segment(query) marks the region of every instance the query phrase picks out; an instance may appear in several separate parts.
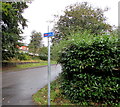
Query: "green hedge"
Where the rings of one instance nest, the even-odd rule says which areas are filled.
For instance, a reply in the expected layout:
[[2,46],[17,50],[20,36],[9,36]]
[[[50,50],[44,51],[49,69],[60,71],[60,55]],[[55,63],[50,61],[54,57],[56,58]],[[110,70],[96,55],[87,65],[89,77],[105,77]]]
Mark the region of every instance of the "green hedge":
[[95,104],[104,105],[102,104],[111,105],[118,105],[118,104],[120,100],[120,91],[119,93],[120,87],[120,77],[119,79],[120,73],[119,69],[120,65],[120,49],[117,45],[118,41],[118,38],[114,36],[106,35],[98,36],[96,37],[92,36],[92,38],[88,35],[83,35],[87,37],[80,39],[73,39],[73,41],[65,48],[63,50],[60,55],[59,62],[62,66],[63,71],[61,75],[61,85],[62,93],[69,99],[74,103],[84,104],[88,105],[89,104]]

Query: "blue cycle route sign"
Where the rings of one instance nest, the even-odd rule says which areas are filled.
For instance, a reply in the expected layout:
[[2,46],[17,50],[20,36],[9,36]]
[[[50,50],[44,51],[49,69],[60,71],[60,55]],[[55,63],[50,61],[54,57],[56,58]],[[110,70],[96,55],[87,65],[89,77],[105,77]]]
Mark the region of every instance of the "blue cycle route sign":
[[50,32],[48,33],[44,33],[44,37],[47,37],[54,36],[54,32]]

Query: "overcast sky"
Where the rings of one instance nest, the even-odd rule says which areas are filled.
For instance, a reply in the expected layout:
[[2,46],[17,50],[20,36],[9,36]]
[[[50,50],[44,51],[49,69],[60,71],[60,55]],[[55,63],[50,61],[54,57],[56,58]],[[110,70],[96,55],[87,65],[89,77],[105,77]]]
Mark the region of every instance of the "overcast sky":
[[[21,35],[25,36],[25,38],[23,42],[28,44],[30,41],[30,36],[32,31],[35,30],[38,32],[41,32],[42,34],[48,32],[48,24],[50,27],[50,32],[53,27],[53,24],[49,24],[51,23],[47,22],[54,19],[54,14],[57,14],[62,15],[62,14],[65,9],[65,7],[71,4],[73,4],[77,2],[86,2],[86,1],[94,7],[98,7],[102,9],[106,8],[107,6],[109,9],[109,11],[105,12],[105,16],[108,18],[107,21],[109,24],[113,25],[118,26],[118,3],[120,0],[32,0],[34,1],[30,4],[27,4],[30,6],[24,11],[23,15],[28,21],[28,27],[26,28],[25,29],[23,34]],[[47,38],[43,38],[45,39],[43,40],[46,46],[47,44]]]

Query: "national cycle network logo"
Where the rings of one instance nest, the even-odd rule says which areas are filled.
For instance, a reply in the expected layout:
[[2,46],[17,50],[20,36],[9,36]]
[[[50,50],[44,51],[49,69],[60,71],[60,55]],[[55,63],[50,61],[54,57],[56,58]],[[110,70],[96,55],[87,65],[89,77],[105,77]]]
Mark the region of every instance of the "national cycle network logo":
[[0,1],[5,2],[32,2],[34,0],[0,0]]

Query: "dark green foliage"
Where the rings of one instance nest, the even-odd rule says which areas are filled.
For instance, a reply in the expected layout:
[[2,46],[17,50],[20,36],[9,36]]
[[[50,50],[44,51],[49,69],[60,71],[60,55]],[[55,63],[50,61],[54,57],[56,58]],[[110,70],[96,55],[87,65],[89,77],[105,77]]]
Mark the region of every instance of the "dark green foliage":
[[20,60],[30,60],[31,59],[30,55],[29,55],[26,53],[18,53],[16,58]]
[[62,93],[69,99],[73,102],[76,103],[82,104],[84,102],[88,102],[89,104],[93,104],[91,103],[102,105],[100,104],[113,105],[117,104],[120,100],[120,92],[119,94],[120,86],[120,77],[119,79],[120,73],[120,69],[119,71],[120,63],[120,49],[117,45],[118,41],[117,37],[107,35],[103,35],[103,36],[94,37],[91,39],[87,38],[89,42],[89,43],[84,40],[86,39],[82,39],[80,42],[79,40],[71,43],[65,48],[63,50],[61,54],[60,55],[59,61],[62,65],[62,67],[63,71],[61,75],[61,85]]
[[47,47],[44,46],[40,48],[39,54],[39,58],[42,60],[47,60],[48,58],[48,51]]
[[39,58],[42,60],[47,60],[48,59],[48,55],[42,54],[40,54]]
[[39,56],[32,56],[32,60],[40,60]]
[[[22,15],[24,9],[28,7],[26,4],[26,3],[21,2],[13,3],[8,2],[6,3],[4,2],[0,2],[0,5],[2,5],[2,19],[0,20],[0,24],[2,27],[2,60],[7,60],[16,56],[18,52],[18,50],[17,46],[20,46],[20,42],[22,39],[22,37],[20,35],[25,26],[27,26],[26,24],[26,20]],[[18,27],[21,25],[22,28]]]
[[74,34],[75,32],[80,31],[90,30],[91,35],[92,34],[96,34],[96,35],[100,34],[104,34],[107,31],[111,31],[111,27],[110,25],[106,23],[106,17],[104,16],[104,12],[108,10],[108,9],[103,10],[99,8],[94,8],[86,2],[82,2],[84,3],[77,3],[66,7],[66,10],[65,8],[64,14],[58,17],[57,16],[58,20],[54,28],[54,30],[58,32],[58,34],[56,34],[53,38],[53,42],[55,41],[57,42],[64,39],[68,39],[68,37],[72,31]]

